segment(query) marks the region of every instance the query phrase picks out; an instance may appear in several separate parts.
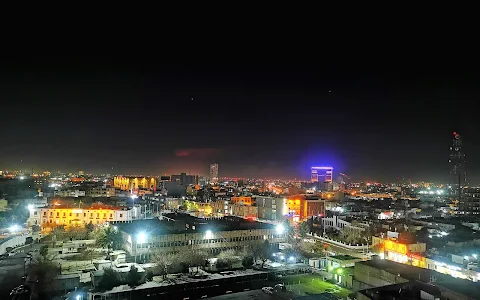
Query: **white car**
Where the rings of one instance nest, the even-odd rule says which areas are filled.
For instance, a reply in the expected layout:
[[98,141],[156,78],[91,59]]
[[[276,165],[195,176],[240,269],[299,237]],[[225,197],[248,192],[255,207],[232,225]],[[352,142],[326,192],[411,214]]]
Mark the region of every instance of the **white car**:
[[262,290],[264,292],[267,294],[273,294],[274,292],[273,288],[271,287],[263,287]]

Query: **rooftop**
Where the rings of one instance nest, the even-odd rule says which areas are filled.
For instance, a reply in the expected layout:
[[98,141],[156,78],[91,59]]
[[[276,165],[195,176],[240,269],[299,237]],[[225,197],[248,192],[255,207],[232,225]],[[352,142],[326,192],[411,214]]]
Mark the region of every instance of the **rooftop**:
[[475,299],[480,293],[480,284],[468,280],[460,279],[431,270],[398,263],[387,260],[376,259],[373,260],[355,263],[357,265],[367,265],[379,269],[381,269],[391,274],[396,274],[408,280],[415,281],[419,280],[424,283],[429,283],[434,277],[434,286],[442,287],[471,297]]
[[135,221],[125,223],[121,222],[111,222],[121,230],[129,234],[136,234],[140,231],[146,231],[151,236],[190,232],[204,232],[208,230],[217,231],[249,230],[258,229],[274,229],[277,225],[253,221],[231,216],[220,218],[197,218],[186,214],[172,213],[164,215],[165,218],[161,220],[157,218],[152,219],[134,220]]
[[339,260],[361,260],[360,258],[351,256],[349,255],[337,255],[335,256],[330,256],[327,258],[331,258]]
[[358,293],[362,294],[372,299],[389,299],[402,300],[421,299],[420,291],[422,290],[432,295],[436,298],[440,298],[440,293],[439,289],[431,285],[421,283],[417,282],[410,282],[404,283],[396,284],[373,288],[358,291]]

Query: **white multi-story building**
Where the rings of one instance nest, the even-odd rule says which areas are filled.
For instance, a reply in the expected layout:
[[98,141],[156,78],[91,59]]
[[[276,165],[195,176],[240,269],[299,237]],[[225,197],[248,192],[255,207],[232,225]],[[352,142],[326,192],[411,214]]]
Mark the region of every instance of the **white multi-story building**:
[[74,225],[78,226],[82,226],[86,224],[91,223],[95,225],[102,224],[108,221],[130,221],[137,218],[140,216],[139,207],[128,208],[126,207],[98,206],[94,206],[89,208],[77,208],[55,207],[34,208],[30,209],[30,217],[27,221],[27,226],[40,225],[44,228],[51,228],[62,225],[63,226],[70,226]]
[[57,190],[59,191],[55,191],[55,196],[58,197],[73,197],[77,198],[78,197],[82,197],[86,196],[86,192],[82,190]]
[[87,191],[86,195],[92,197],[111,197],[115,196],[115,188],[113,187],[95,187]]

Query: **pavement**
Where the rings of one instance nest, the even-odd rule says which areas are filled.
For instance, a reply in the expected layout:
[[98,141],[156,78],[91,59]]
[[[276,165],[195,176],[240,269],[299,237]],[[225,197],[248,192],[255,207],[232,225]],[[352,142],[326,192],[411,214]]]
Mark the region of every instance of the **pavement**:
[[285,300],[292,299],[292,295],[288,293],[276,293],[272,295],[271,294],[267,294],[260,289],[255,290],[247,291],[236,293],[231,293],[219,296],[212,297],[207,299],[224,300],[270,300],[281,299]]

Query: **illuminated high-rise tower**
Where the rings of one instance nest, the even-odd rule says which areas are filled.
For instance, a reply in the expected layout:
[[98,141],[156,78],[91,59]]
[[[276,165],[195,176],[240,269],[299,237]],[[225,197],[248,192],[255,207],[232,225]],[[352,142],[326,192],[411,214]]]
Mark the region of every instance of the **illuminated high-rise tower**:
[[214,163],[210,165],[210,181],[213,183],[217,183],[218,181],[218,164]]
[[462,188],[466,185],[465,153],[463,151],[463,144],[461,136],[456,132],[454,132],[453,135],[454,136],[452,145],[450,148],[450,157],[449,161],[450,165],[450,173],[452,177],[452,187],[456,187],[456,191],[455,193],[460,200]]
[[319,182],[324,183],[326,182],[331,183],[333,180],[333,167],[311,167],[311,182]]

